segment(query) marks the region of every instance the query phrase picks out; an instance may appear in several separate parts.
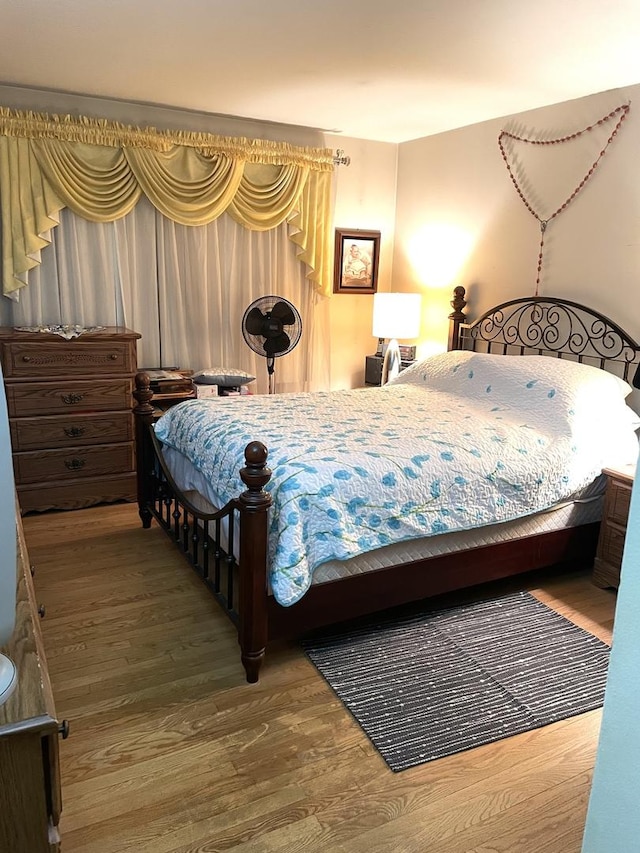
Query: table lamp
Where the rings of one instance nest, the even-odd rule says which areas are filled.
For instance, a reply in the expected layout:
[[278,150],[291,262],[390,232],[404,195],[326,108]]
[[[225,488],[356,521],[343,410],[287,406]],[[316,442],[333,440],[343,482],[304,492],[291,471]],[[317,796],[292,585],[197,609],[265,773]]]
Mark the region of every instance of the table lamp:
[[373,318],[373,335],[383,343],[386,338],[390,339],[384,355],[382,371],[382,385],[396,377],[400,371],[401,361],[398,339],[413,339],[417,337],[420,329],[421,311],[421,295],[413,293],[381,293],[374,293]]

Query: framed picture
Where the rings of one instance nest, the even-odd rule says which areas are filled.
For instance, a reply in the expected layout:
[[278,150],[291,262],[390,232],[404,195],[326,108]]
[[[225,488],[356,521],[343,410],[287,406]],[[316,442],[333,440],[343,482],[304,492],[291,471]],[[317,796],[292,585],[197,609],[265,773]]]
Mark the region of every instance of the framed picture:
[[340,229],[336,229],[335,236],[334,293],[356,293],[370,294],[375,293],[377,289],[380,238],[380,231]]

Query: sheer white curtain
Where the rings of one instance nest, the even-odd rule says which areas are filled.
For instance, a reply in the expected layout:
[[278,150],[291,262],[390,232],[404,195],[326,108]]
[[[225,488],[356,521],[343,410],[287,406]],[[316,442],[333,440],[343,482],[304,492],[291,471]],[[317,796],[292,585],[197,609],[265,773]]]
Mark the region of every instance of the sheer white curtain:
[[223,366],[245,369],[257,377],[252,390],[267,391],[266,360],[252,352],[242,337],[241,322],[246,307],[259,296],[275,294],[291,301],[302,315],[303,333],[299,345],[290,353],[276,360],[276,391],[316,390],[329,387],[329,345],[328,300],[319,296],[304,274],[304,267],[296,257],[294,244],[287,237],[286,224],[266,232],[249,231],[224,215],[205,227],[181,226],[163,217],[143,198],[129,215],[113,223],[89,223],[64,208],[60,226],[51,233],[52,244],[42,251],[42,266],[29,272],[29,284],[19,292],[19,302],[0,297],[0,320],[3,325],[31,325],[53,323],[78,323],[84,325],[124,325],[143,334],[138,346],[139,366],[173,366],[198,368]]

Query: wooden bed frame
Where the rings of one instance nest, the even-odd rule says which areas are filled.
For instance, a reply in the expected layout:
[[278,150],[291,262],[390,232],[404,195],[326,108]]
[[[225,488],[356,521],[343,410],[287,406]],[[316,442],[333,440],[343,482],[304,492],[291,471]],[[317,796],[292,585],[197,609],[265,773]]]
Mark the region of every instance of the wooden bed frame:
[[[152,426],[156,419],[148,375],[140,372],[136,377],[135,408],[139,513],[144,527],[149,528],[153,518],[167,532],[237,626],[242,660],[248,682],[257,682],[267,643],[278,638],[299,636],[316,628],[399,605],[552,565],[578,561],[593,563],[599,524],[568,528],[403,564],[312,586],[300,601],[288,608],[278,605],[268,591],[267,546],[267,520],[271,499],[264,487],[272,475],[267,465],[267,447],[252,441],[245,449],[245,466],[239,473],[247,489],[216,513],[202,512],[181,494],[163,460]],[[639,347],[629,335],[605,316],[568,300],[540,297],[513,300],[497,306],[471,324],[466,323],[464,287],[456,287],[451,305],[448,349],[466,349],[510,355],[541,354],[572,358],[614,372],[640,388]],[[239,536],[239,560],[233,559],[235,530]],[[222,544],[225,529],[230,531],[225,549]]]

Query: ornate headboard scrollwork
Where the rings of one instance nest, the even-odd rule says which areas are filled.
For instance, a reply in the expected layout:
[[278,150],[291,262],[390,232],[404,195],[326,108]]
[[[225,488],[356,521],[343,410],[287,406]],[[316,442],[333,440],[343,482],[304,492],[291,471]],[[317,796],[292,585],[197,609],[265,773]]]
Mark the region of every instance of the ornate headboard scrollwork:
[[578,303],[558,298],[538,296],[512,300],[494,307],[472,323],[460,324],[457,348],[492,353],[520,355],[532,354],[551,355],[586,363],[615,373],[640,389],[640,346],[622,328],[605,316]]

